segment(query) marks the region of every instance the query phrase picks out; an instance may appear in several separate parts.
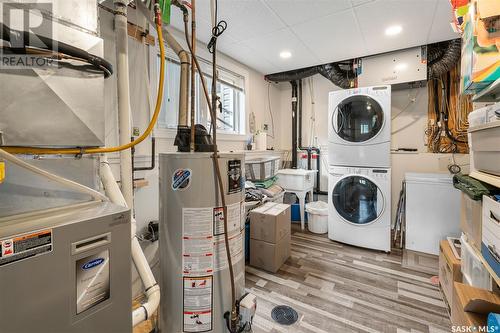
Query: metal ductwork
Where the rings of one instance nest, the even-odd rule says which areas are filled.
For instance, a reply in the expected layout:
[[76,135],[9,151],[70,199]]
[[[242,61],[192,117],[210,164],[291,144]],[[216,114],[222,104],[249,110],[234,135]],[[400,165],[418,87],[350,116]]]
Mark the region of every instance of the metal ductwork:
[[345,89],[351,88],[351,82],[355,77],[355,73],[350,69],[343,69],[341,63],[331,63],[329,64],[321,65],[295,70],[272,74],[266,75],[265,79],[272,82],[284,82],[295,81],[312,76],[316,74],[320,74],[329,80],[338,87]]
[[428,45],[428,79],[437,78],[451,70],[456,64],[460,60],[461,54],[461,40],[459,39],[452,40]]

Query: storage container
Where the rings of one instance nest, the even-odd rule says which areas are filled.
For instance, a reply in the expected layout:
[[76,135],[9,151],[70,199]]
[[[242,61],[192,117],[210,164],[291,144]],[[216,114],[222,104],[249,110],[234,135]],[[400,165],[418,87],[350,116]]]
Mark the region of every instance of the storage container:
[[452,307],[452,303],[453,287],[454,282],[458,282],[462,281],[461,265],[460,259],[456,258],[453,253],[449,243],[447,240],[443,240],[440,242],[439,265],[439,279],[440,285],[446,300],[449,306]]
[[472,199],[466,194],[462,192],[461,207],[461,227],[462,231],[466,236],[468,243],[474,247],[479,252],[481,248],[482,232],[482,201],[480,200],[477,201]]
[[489,123],[469,128],[470,140],[470,145],[475,168],[480,171],[500,176],[500,119]]
[[498,276],[500,276],[500,203],[486,196],[483,196],[483,217],[482,240],[481,252],[485,260]]
[[257,158],[246,160],[245,165],[246,166],[245,170],[246,179],[252,181],[264,181],[275,176],[280,168],[280,156],[273,156],[267,157]]
[[305,209],[308,214],[309,219],[308,222],[308,230],[313,233],[319,234],[323,234],[328,232],[328,203],[321,201],[317,201],[306,204]]
[[488,290],[492,291],[492,284],[491,277],[488,271],[483,264],[480,257],[472,247],[467,241],[462,234],[461,241],[461,267],[463,278],[463,283],[474,287]]
[[480,108],[468,114],[468,118],[469,126],[471,128],[488,123],[495,121],[500,119],[500,102],[495,104]]
[[313,190],[314,186],[315,175],[317,171],[315,170],[293,169],[283,169],[279,170],[277,175],[278,177],[277,184],[284,188],[286,190],[293,190],[298,191]]

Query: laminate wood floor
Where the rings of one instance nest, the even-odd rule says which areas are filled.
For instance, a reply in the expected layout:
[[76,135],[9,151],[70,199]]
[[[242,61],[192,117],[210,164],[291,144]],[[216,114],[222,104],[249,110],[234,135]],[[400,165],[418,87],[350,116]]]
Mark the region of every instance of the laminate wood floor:
[[[246,286],[248,290],[258,296],[257,314],[253,326],[253,333],[270,332],[301,332],[330,333],[341,332],[436,333],[450,332],[450,323],[448,313],[439,288],[430,283],[432,272],[437,272],[437,257],[423,256],[420,260],[415,252],[411,254],[410,266],[407,257],[397,254],[390,254],[358,248],[330,241],[326,236],[320,236],[294,229],[292,231],[292,256],[276,274],[270,274],[247,265],[246,274]],[[273,322],[270,313],[275,305],[290,305],[299,313],[299,321],[291,326],[282,326]],[[419,269],[418,262],[424,263],[425,268]]]

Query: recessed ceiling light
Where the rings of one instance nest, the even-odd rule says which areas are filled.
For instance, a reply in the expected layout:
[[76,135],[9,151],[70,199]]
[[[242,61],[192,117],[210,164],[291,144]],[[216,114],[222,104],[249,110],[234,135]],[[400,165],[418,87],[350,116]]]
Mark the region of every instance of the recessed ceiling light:
[[385,34],[388,36],[393,36],[397,35],[401,33],[403,29],[402,30],[402,26],[398,25],[388,27],[385,31]]
[[287,59],[291,57],[292,56],[291,52],[287,51],[283,51],[280,53],[280,57],[284,59]]

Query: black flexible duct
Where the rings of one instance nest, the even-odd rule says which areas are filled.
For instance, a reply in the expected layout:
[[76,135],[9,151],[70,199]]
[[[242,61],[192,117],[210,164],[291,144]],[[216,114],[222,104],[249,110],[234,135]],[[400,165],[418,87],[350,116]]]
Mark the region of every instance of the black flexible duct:
[[[22,42],[25,47],[32,47],[39,48],[43,50],[48,50],[84,60],[104,73],[105,78],[107,78],[113,74],[113,68],[111,64],[104,59],[81,49],[59,41],[54,41],[53,39],[39,35],[26,31],[11,30],[11,28],[0,22],[1,32],[2,32],[1,39],[11,43],[12,46]],[[30,45],[29,42],[38,40],[42,43],[38,45]],[[17,48],[11,48],[14,50]]]
[[320,74],[341,88],[346,89],[351,88],[351,81],[353,77],[354,79],[354,74],[351,75],[351,79],[349,76],[349,71],[342,70],[339,64],[332,63],[334,64],[327,64],[319,67],[319,74]]
[[461,39],[456,39],[441,43],[432,44],[428,46],[428,78],[430,79],[439,77],[452,69],[456,64],[459,60],[461,55]]
[[272,82],[284,82],[295,81],[312,76],[316,74],[320,74],[329,80],[338,87],[345,89],[351,88],[351,80],[355,78],[354,72],[347,70],[343,70],[338,63],[332,63],[330,64],[320,65],[301,69],[278,73],[266,75],[265,79]]

